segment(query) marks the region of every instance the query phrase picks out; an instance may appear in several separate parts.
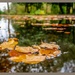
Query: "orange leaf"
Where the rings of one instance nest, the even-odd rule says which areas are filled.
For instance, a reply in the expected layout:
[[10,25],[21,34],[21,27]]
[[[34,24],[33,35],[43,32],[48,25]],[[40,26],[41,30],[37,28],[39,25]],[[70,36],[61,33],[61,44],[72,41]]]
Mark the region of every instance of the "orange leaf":
[[11,60],[15,62],[22,62],[22,60],[26,58],[26,55],[24,54],[22,55],[21,55],[17,57],[12,57],[8,59]]
[[47,58],[55,57],[62,52],[58,50],[48,50],[42,49],[39,51],[40,55],[44,55],[48,57]]
[[13,57],[14,56],[21,56],[19,55],[25,54],[20,52],[19,52],[15,50],[11,50],[8,54]]
[[39,52],[40,54],[45,55],[53,54],[54,51],[57,51],[55,50],[50,50],[44,49],[40,49]]

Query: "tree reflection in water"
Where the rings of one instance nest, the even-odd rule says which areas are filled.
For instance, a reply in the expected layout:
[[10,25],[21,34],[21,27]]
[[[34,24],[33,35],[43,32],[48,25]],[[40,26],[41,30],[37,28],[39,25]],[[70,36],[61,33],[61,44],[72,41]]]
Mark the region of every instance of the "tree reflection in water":
[[[19,26],[17,25],[13,25],[14,29],[15,29],[15,33],[19,33],[20,34],[16,34],[16,36],[19,40],[19,45],[23,46],[27,46],[31,45],[30,46],[34,44],[40,44],[41,40],[46,42],[50,42],[54,41],[58,43],[56,44],[59,44],[60,48],[61,48],[62,54],[59,56],[55,58],[48,60],[46,60],[37,64],[32,64],[34,65],[22,63],[18,63],[10,61],[8,59],[9,57],[7,48],[5,51],[0,51],[0,72],[14,72],[12,73],[21,72],[75,72],[75,47],[73,43],[70,43],[65,41],[61,42],[63,41],[60,41],[62,37],[59,36],[61,35],[57,34],[54,34],[54,31],[53,34],[49,31],[47,32],[41,29],[43,28],[39,27],[34,27],[30,25],[29,26],[29,22],[27,28],[25,24],[24,27],[20,27],[20,24]],[[60,39],[58,38],[60,37]],[[65,39],[64,37],[63,39]]]

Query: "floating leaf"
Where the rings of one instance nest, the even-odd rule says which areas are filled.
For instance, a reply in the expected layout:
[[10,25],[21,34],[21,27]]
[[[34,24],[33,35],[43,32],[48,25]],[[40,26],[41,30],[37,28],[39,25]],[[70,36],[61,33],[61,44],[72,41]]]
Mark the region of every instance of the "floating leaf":
[[59,49],[59,46],[55,44],[43,43],[39,46],[43,48],[54,49]]
[[0,45],[0,50],[2,50],[2,47]]
[[[11,56],[11,58],[8,58],[11,60],[15,62],[21,62],[29,64],[36,64],[45,60],[47,56],[48,60],[49,59],[52,57],[56,57],[59,53],[60,54],[61,51],[58,50],[59,48],[58,44],[57,46],[55,42],[53,43],[43,43],[43,41],[41,45],[33,45],[31,48],[30,46],[26,47],[17,46],[16,45],[15,50],[12,50],[8,52],[9,56]],[[5,42],[1,44],[1,48],[6,48],[10,49],[12,48],[17,44],[18,40],[15,38],[13,39],[9,39],[8,42]]]
[[17,42],[15,38],[10,38],[12,39],[8,39],[8,42],[4,42],[0,45],[2,48],[3,49],[7,48],[11,50],[18,44],[18,40]]
[[13,57],[16,56],[20,56],[20,55],[24,54],[24,53],[19,52],[15,50],[11,50],[8,54]]
[[56,57],[57,55],[61,53],[61,51],[57,50],[50,50],[42,49],[39,51],[40,55],[44,55],[45,56],[49,59],[52,57]]
[[17,57],[13,57],[9,58],[11,60],[15,62],[23,62],[29,64],[36,64],[40,62],[45,60],[46,56],[42,56],[38,55],[39,56],[33,55],[28,55],[22,54],[24,55],[21,55]]
[[18,39],[16,38],[10,38],[9,37],[8,42],[14,40],[14,41],[18,41]]
[[16,57],[12,57],[8,59],[11,60],[15,62],[22,62],[23,59],[26,59],[26,55],[24,54]]
[[58,33],[62,33],[64,31],[57,31]]
[[28,52],[33,53],[38,51],[38,49],[35,49],[29,46],[28,47],[24,47],[16,46],[15,50],[21,52],[26,53],[30,53]]
[[57,30],[61,31],[65,30],[65,28],[57,28]]
[[66,34],[70,34],[72,32],[63,32]]
[[36,49],[41,49],[40,46],[36,45],[31,46]]
[[41,49],[40,48],[39,53],[43,55],[53,54],[53,52],[57,51],[55,50],[54,50],[50,49],[52,50],[48,49]]
[[57,51],[53,52],[53,55],[56,56],[62,52],[59,50],[55,50]]
[[24,63],[32,64],[36,64],[45,60],[46,56],[42,56],[38,55],[39,56],[33,55],[26,55],[26,59],[23,60]]

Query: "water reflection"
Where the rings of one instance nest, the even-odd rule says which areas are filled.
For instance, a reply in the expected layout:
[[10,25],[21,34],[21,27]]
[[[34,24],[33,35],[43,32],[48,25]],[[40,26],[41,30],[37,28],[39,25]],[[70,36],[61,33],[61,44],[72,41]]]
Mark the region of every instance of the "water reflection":
[[[10,34],[13,34],[14,32],[14,30],[11,24],[11,21],[3,18],[1,18],[0,23],[0,41],[3,41],[8,39],[10,35],[9,36],[9,31],[10,29]],[[12,37],[12,36],[11,35],[11,37]]]
[[[0,38],[2,42],[4,39],[7,40],[9,38],[9,34],[14,34],[14,32],[20,33],[18,34],[20,35],[16,35],[16,36],[19,40],[19,45],[26,46],[32,45],[34,44],[38,44],[42,41],[41,40],[45,42],[51,42],[56,41],[59,45],[61,49],[62,54],[59,56],[55,58],[48,60],[44,60],[46,61],[41,62],[38,64],[31,65],[23,63],[19,63],[13,62],[9,60],[8,61],[9,56],[8,54],[8,50],[4,51],[0,51],[0,72],[11,72],[9,73],[14,72],[12,73],[21,72],[63,72],[61,73],[68,72],[75,72],[75,55],[74,57],[75,53],[75,45],[73,43],[69,43],[64,41],[62,43],[62,36],[60,34],[62,33],[58,34],[57,33],[55,34],[49,31],[45,31],[41,29],[43,28],[39,27],[34,27],[30,25],[29,24],[27,28],[25,24],[24,27],[19,26],[21,25],[18,26],[17,24],[12,24],[14,23],[10,20],[9,20],[2,18],[0,21]],[[65,40],[65,37],[63,37],[63,40]],[[10,37],[14,37],[14,36],[10,36]]]
[[75,63],[72,59],[72,61],[64,63],[64,64],[61,70],[62,73],[67,72],[71,72],[69,73],[74,72],[75,72]]

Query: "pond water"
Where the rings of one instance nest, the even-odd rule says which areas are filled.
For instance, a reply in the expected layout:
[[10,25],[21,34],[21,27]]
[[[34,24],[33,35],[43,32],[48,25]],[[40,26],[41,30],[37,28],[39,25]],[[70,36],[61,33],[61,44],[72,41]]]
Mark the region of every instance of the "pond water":
[[[0,41],[4,41],[4,40],[7,40],[9,38],[9,29],[11,34],[14,33],[14,30],[11,23],[11,21],[9,22],[9,20],[3,18],[1,18],[1,20],[0,20]],[[9,23],[9,24],[8,24]]]
[[[14,24],[15,21],[9,20],[2,18],[0,20],[0,42],[2,42],[6,40],[10,37],[17,37],[19,40],[19,45],[23,46],[27,46],[31,45],[30,46],[34,44],[39,44],[42,39],[45,42],[57,42],[57,45],[58,43],[61,49],[62,54],[59,56],[55,58],[48,60],[44,60],[46,61],[41,62],[38,64],[28,65],[30,64],[19,63],[13,62],[8,60],[9,57],[7,53],[7,50],[5,51],[0,52],[0,72],[16,73],[17,72],[29,72],[27,73],[35,72],[39,72],[37,73],[44,72],[59,72],[63,73],[68,72],[75,72],[75,45],[71,42],[61,41],[63,40],[61,39],[66,40],[62,38],[62,35],[55,33],[51,34],[53,33],[50,31],[44,31],[39,27],[34,27],[29,25],[28,27],[24,26],[26,27],[22,27],[17,24]],[[67,36],[63,35],[66,36],[63,38],[69,37]]]

